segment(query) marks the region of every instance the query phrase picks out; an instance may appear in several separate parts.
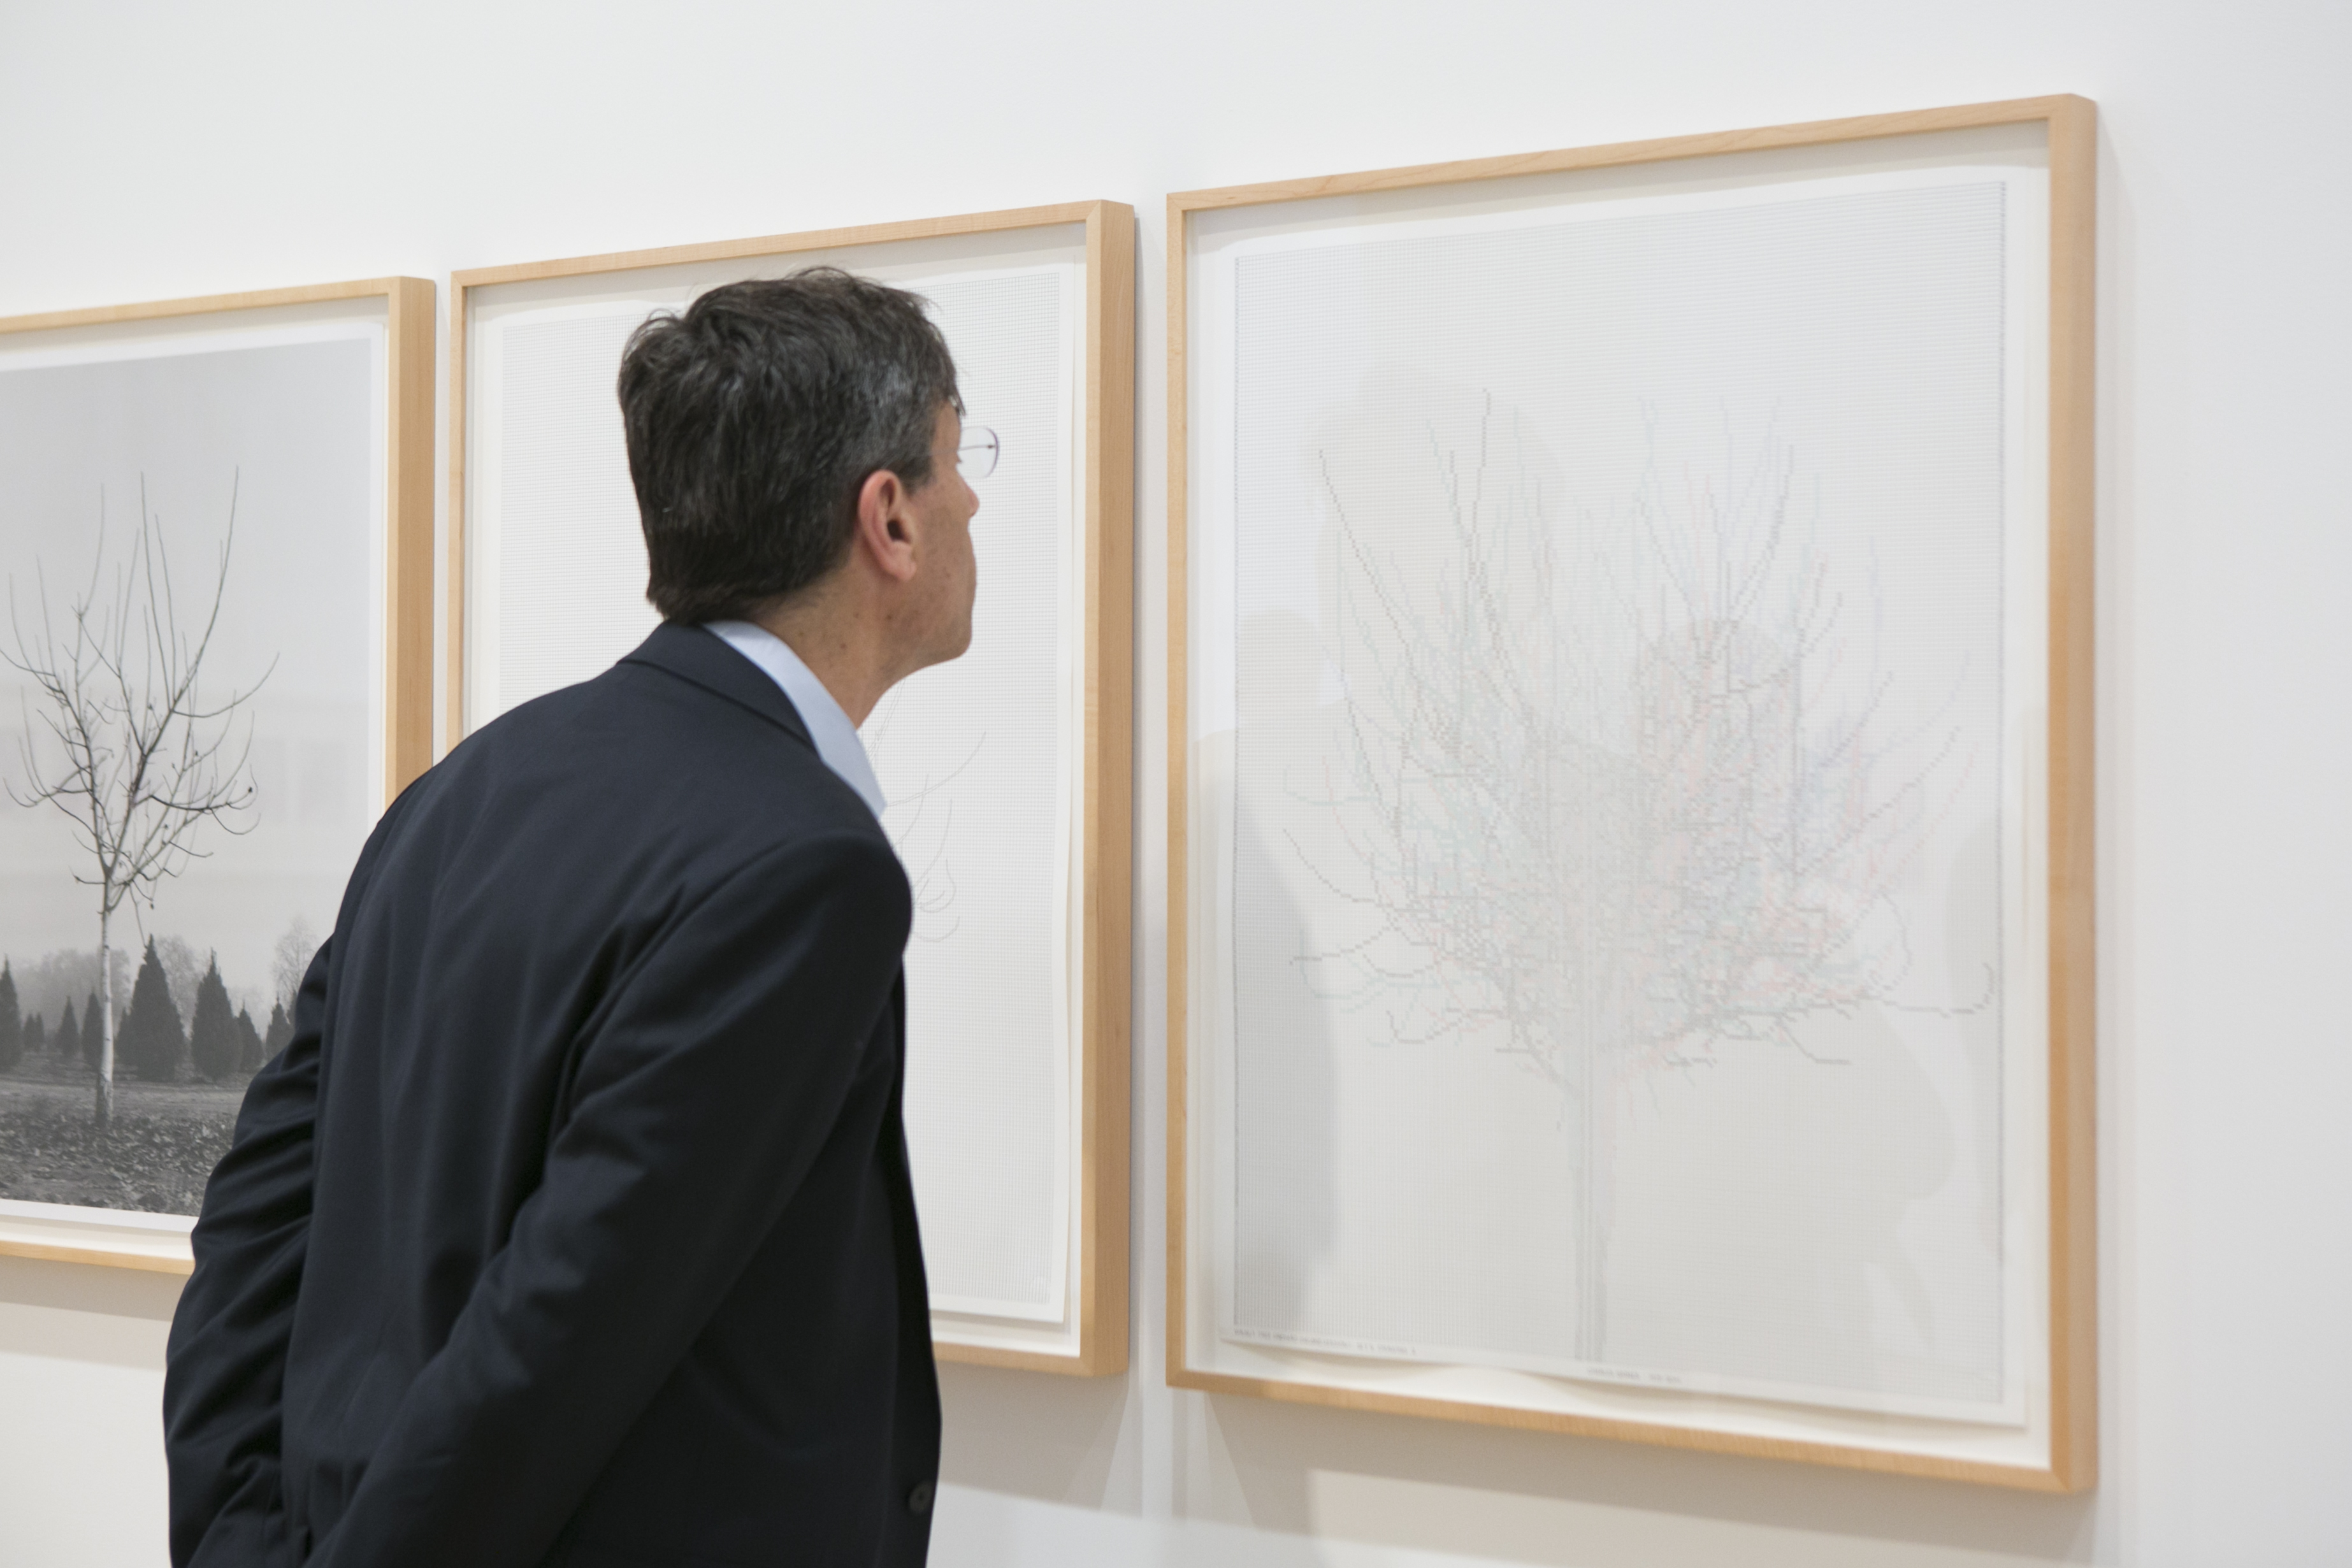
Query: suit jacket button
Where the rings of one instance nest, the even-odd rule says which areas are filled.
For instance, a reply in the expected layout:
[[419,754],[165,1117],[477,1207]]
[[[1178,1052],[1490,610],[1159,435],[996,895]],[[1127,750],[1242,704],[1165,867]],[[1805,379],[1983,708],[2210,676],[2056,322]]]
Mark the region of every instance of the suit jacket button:
[[935,1489],[932,1482],[925,1481],[915,1484],[907,1495],[906,1505],[909,1512],[918,1515],[926,1514],[930,1509],[934,1501]]

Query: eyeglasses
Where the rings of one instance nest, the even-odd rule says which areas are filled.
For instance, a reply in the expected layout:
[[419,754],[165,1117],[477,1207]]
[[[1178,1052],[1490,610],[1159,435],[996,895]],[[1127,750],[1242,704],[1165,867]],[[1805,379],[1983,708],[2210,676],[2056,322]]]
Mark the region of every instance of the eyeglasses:
[[966,479],[985,479],[993,472],[1001,454],[1000,437],[993,430],[983,426],[965,426],[962,433],[962,441],[954,453],[960,470]]

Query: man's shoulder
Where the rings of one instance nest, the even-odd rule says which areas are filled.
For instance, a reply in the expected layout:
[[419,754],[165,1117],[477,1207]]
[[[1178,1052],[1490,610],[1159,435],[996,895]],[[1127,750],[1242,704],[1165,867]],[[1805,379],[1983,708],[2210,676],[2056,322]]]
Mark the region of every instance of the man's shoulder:
[[446,762],[473,765],[486,772],[586,753],[607,770],[675,772],[689,768],[719,785],[822,766],[820,758],[786,703],[767,713],[685,674],[632,657],[592,678],[521,703],[485,725],[454,748]]
[[535,838],[553,837],[579,854],[610,854],[648,841],[662,841],[682,852],[707,844],[721,857],[757,856],[801,841],[847,836],[887,848],[887,837],[856,793],[826,767],[805,733],[669,670],[626,660],[595,678],[518,706],[467,738],[420,782],[419,814],[444,821],[480,821]]

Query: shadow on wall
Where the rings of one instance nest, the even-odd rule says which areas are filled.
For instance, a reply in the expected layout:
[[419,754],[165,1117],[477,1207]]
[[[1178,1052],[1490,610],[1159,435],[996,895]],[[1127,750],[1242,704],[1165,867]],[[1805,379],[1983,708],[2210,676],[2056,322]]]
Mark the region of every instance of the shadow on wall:
[[[1941,1548],[1961,1561],[2089,1562],[2097,1493],[2059,1497],[1388,1416],[1301,1407],[1243,1397],[1176,1393],[1173,1423],[1190,1437],[1178,1538],[1160,1541],[1168,1563],[1219,1563],[1222,1568],[1372,1562],[1357,1545],[1538,1565],[1642,1564],[1642,1568],[1877,1568],[1891,1543]],[[960,1487],[1097,1513],[1102,1546],[1120,1549],[1141,1541],[1136,1431],[1145,1406],[1133,1379],[1160,1376],[1157,1355],[1142,1345],[1141,1364],[1128,1377],[1083,1380],[952,1364],[940,1367],[946,1425],[941,1479]],[[14,1354],[161,1372],[164,1335],[183,1282],[175,1276],[0,1257],[0,1310]],[[1256,1542],[1219,1526],[1291,1538]],[[965,1552],[960,1561],[1017,1562]]]
[[[1874,1568],[1922,1549],[1953,1566],[2092,1562],[2097,1493],[2058,1497],[1596,1440],[1178,1391],[1169,1417],[1189,1452],[1179,1458],[1178,1521],[1142,1520],[1133,1426],[1151,1404],[1130,1379],[1160,1375],[1150,1353],[1130,1378],[1078,1380],[958,1364],[940,1368],[947,1427],[940,1478],[958,1489],[955,1535],[936,1542],[935,1558],[958,1564],[1148,1561],[1177,1568],[1466,1568],[1472,1561],[1555,1568]],[[1043,1515],[1013,1508],[1014,1500],[1052,1505]]]
[[[1207,1397],[1212,1489],[1195,1497],[1194,1511],[1229,1522],[1325,1538],[1545,1565],[1726,1563],[1841,1568],[1879,1562],[1888,1542],[2008,1559],[2064,1563],[2093,1560],[2096,1492],[2061,1497],[1750,1458],[1216,1396]],[[1757,1539],[1756,1527],[1787,1533],[1785,1553],[1775,1553]]]
[[135,1269],[104,1268],[0,1255],[0,1320],[6,1321],[5,1347],[8,1354],[162,1371],[164,1340],[184,1281],[181,1276]]
[[1139,1403],[1129,1398],[1133,1375],[1095,1378],[1062,1377],[1000,1368],[942,1363],[939,1368],[944,1422],[940,1478],[951,1484],[1055,1503],[1134,1513],[1141,1509],[1133,1463],[1113,1469],[1121,1429]]

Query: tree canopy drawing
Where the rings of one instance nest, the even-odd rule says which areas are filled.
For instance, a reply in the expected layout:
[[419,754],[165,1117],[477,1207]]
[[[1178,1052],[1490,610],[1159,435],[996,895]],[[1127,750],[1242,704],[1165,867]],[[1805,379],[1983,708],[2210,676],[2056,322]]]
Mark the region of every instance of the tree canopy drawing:
[[[10,589],[14,652],[0,656],[30,680],[44,701],[37,732],[28,717],[22,747],[26,790],[8,789],[20,807],[53,806],[71,821],[89,868],[75,880],[97,894],[99,992],[114,992],[112,921],[126,903],[152,904],[157,887],[203,854],[206,831],[242,832],[256,796],[237,715],[268,674],[226,695],[207,695],[201,685],[226,586],[235,533],[235,482],[207,605],[184,617],[164,545],[142,489],[139,528],[109,580],[103,497],[88,584],[67,602],[62,622],[51,611],[46,576],[37,560],[37,629],[29,632]],[[111,1122],[117,1042],[113,1009],[101,1007],[92,1119],[102,1135]],[[144,1018],[134,988],[129,1021]],[[154,1076],[149,1055],[141,1054],[138,1070]],[[158,962],[151,941],[147,965]]]
[[1341,688],[1336,746],[1319,779],[1286,778],[1282,787],[1338,830],[1288,852],[1327,895],[1362,916],[1344,943],[1303,946],[1293,962],[1312,991],[1398,1044],[1474,1041],[1517,1060],[1560,1092],[1578,1177],[1576,1355],[1605,1362],[1611,1173],[1622,1099],[1658,1073],[1696,1074],[1741,1046],[1780,1051],[1829,1073],[1845,1065],[1819,1025],[1874,1008],[1901,1008],[1914,954],[1900,894],[1974,764],[1942,699],[1888,701],[1896,682],[1874,633],[1884,602],[1853,600],[1809,521],[1810,487],[1797,452],[1766,428],[1693,461],[1653,440],[1646,471],[1634,493],[1601,510],[1569,506],[1517,417],[1484,394],[1474,429],[1449,440],[1431,420],[1402,440],[1318,449],[1314,459],[1326,508],[1323,643]]
[[1471,199],[1280,202],[1190,232],[1181,657],[1181,865],[1171,865],[1171,917],[1185,921],[1184,1022],[1185,1365],[1318,1391],[1612,1419],[1647,1401],[1660,1420],[1688,1423],[1812,1430],[1823,1411],[2019,1430],[2031,1421],[2051,990],[2052,540],[2041,426],[2039,172],[1969,161],[1738,183],[1574,173]]
[[1474,455],[1429,445],[1446,504],[1434,527],[1450,559],[1433,573],[1402,562],[1350,519],[1349,501],[1326,472],[1337,543],[1336,590],[1353,770],[1335,792],[1366,883],[1345,895],[1374,908],[1423,963],[1316,957],[1355,972],[1408,1040],[1489,1020],[1507,1029],[1509,1049],[1556,1082],[1570,1082],[1588,1036],[1636,1063],[1689,1066],[1719,1042],[1751,1040],[1807,1050],[1795,1026],[1811,1014],[1891,998],[1911,961],[1901,920],[1886,894],[1916,856],[1955,741],[1892,727],[1878,714],[1889,673],[1869,670],[1863,701],[1840,701],[1824,687],[1857,656],[1813,549],[1793,525],[1794,454],[1772,445],[1738,472],[1669,476],[1658,465],[1619,523],[1577,549],[1550,525],[1540,486],[1516,466],[1519,433],[1488,419]]

